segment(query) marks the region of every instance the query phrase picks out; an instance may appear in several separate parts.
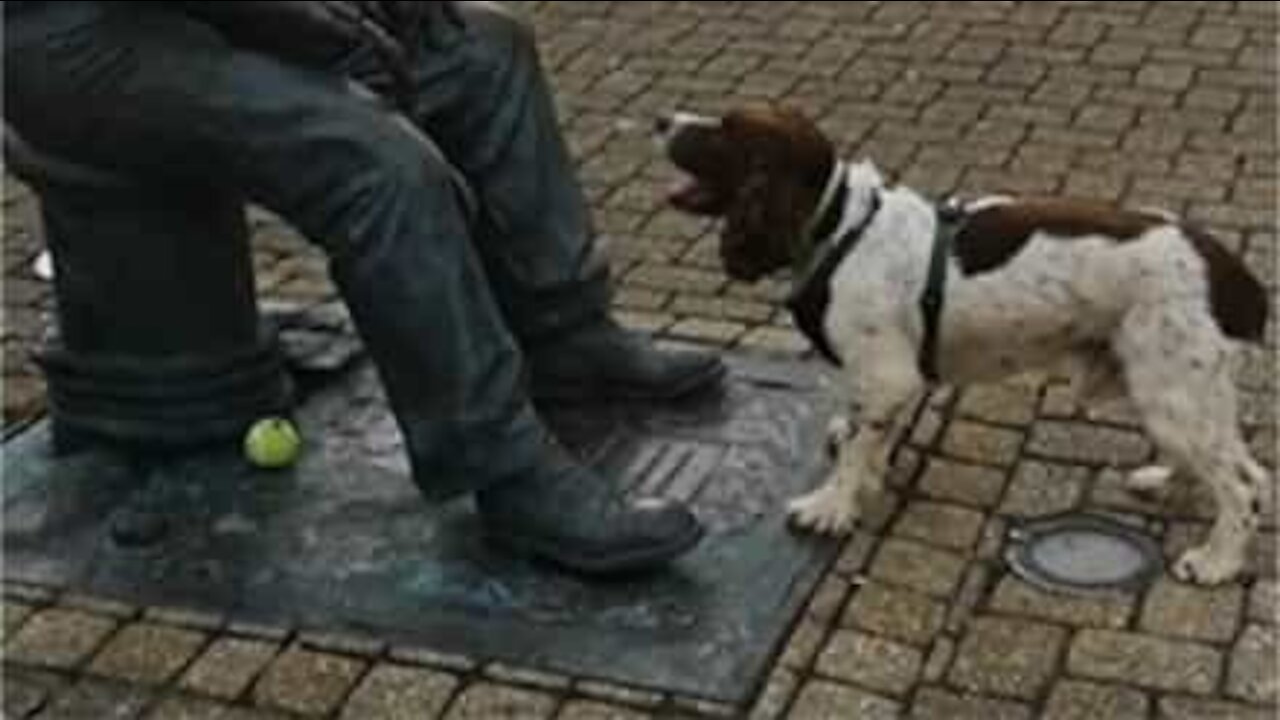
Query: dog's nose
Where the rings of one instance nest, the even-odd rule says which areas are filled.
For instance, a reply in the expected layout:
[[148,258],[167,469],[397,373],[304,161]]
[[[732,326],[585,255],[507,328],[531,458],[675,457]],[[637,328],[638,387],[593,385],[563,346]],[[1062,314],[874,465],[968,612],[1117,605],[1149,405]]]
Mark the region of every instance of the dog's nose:
[[660,135],[665,135],[669,133],[673,126],[673,119],[668,115],[659,115],[654,121],[654,132]]

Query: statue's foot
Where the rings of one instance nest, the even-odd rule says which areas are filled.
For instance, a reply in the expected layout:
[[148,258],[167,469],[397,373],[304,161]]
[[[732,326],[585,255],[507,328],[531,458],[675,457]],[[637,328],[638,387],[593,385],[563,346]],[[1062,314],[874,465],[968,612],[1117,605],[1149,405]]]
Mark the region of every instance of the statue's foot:
[[607,479],[597,476],[559,453],[529,476],[512,479],[480,492],[476,500],[486,535],[503,548],[518,555],[548,561],[569,570],[589,575],[600,575],[649,570],[663,566],[696,547],[703,535],[702,526],[690,511],[679,504],[656,500],[628,502]]
[[718,386],[725,375],[725,366],[713,352],[660,350],[648,337],[623,329],[607,317],[533,348],[528,352],[532,396],[538,401],[676,400]]

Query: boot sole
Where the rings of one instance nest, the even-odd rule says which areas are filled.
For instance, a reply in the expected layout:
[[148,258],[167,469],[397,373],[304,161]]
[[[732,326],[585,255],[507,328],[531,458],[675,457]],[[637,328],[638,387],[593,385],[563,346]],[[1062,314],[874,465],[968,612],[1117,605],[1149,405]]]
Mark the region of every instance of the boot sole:
[[615,554],[605,558],[582,555],[556,547],[542,539],[517,533],[486,530],[487,538],[512,554],[540,559],[570,571],[599,576],[626,574],[653,569],[667,564],[690,551],[699,544],[705,535],[705,530],[699,525],[689,533],[662,545]]

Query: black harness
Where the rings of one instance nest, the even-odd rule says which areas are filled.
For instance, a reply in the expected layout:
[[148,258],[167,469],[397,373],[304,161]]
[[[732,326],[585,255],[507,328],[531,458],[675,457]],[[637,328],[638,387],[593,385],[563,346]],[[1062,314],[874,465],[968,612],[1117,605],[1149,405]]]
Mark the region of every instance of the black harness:
[[[844,233],[810,263],[810,268],[788,298],[787,306],[797,327],[825,359],[837,366],[844,366],[826,334],[824,323],[831,298],[831,281],[842,261],[853,252],[884,204],[879,190],[873,193],[870,208],[862,221]],[[937,357],[940,320],[945,302],[948,263],[953,242],[968,219],[961,204],[953,199],[937,204],[937,223],[926,283],[919,302],[924,328],[919,362],[922,375],[929,383],[938,381]],[[847,188],[843,188],[817,225],[813,237],[825,237],[837,228],[847,198]]]

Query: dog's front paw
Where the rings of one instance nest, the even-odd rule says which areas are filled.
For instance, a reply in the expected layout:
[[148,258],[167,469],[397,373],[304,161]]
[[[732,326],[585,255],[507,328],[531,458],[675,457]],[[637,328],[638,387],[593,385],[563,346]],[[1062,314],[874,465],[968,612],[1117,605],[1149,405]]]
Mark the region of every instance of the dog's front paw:
[[1221,585],[1235,579],[1243,571],[1244,560],[1226,557],[1221,553],[1213,553],[1208,546],[1193,549],[1183,554],[1173,565],[1172,572],[1177,579],[1183,582],[1196,585],[1209,586]]
[[822,535],[839,536],[845,535],[852,531],[856,522],[858,513],[854,500],[834,484],[828,484],[814,492],[791,501],[788,511],[791,521],[796,527]]

